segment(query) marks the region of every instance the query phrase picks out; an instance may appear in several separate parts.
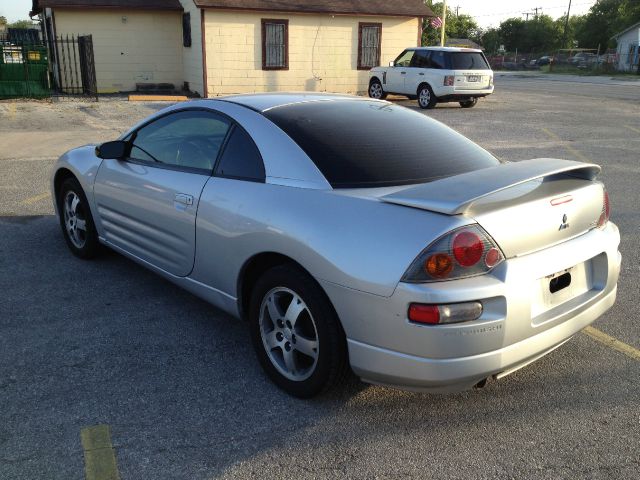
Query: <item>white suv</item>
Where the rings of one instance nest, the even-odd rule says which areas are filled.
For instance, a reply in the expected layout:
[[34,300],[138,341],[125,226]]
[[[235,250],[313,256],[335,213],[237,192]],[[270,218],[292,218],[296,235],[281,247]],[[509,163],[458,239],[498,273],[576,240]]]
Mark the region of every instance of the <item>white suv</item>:
[[376,67],[370,70],[369,97],[383,99],[388,94],[398,94],[405,95],[412,99],[417,98],[419,106],[424,109],[434,107],[439,102],[459,102],[463,108],[474,107],[478,99],[494,92],[493,73],[486,58],[481,50],[463,48],[441,47],[419,47],[406,49],[393,61],[389,63],[389,67]]

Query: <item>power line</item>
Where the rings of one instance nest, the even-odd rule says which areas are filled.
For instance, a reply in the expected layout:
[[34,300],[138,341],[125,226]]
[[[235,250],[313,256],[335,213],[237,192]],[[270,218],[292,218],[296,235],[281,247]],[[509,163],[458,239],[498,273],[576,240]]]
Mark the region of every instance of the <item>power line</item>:
[[[508,11],[504,12],[499,12],[487,14],[469,15],[475,18],[480,17],[495,17],[513,14],[517,15],[520,14],[524,14],[520,11]],[[543,8],[546,10],[553,10],[564,9],[566,8],[566,4],[565,5],[549,6]],[[572,5],[575,7],[587,5],[592,5],[596,2],[591,1],[589,2],[585,2],[574,4]],[[538,7],[539,10],[542,10],[542,7]]]

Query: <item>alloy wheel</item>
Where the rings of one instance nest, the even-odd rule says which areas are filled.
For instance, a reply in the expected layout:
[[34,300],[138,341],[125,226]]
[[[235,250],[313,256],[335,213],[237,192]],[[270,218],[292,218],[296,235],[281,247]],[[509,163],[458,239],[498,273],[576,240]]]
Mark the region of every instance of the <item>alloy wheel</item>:
[[424,107],[428,106],[430,102],[431,98],[431,94],[428,88],[422,88],[419,94],[419,101],[421,106]]
[[263,345],[269,359],[278,372],[288,379],[295,381],[304,381],[314,373],[318,361],[319,351],[319,342],[317,328],[313,317],[308,307],[302,298],[292,290],[284,287],[276,287],[267,292],[261,303],[259,317],[259,327]]
[[69,238],[73,245],[79,249],[83,248],[87,239],[87,232],[86,219],[81,200],[79,196],[74,191],[70,190],[66,194],[64,198],[63,205],[64,225]]
[[370,85],[370,97],[375,99],[379,99],[382,97],[383,93],[382,87],[380,83],[375,82]]

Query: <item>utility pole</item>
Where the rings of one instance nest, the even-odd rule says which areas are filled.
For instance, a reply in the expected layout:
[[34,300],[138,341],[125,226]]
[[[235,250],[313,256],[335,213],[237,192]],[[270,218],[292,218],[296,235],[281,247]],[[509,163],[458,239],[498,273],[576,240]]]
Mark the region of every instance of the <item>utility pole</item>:
[[538,16],[538,12],[540,9],[540,13],[542,11],[543,7],[536,7],[532,9],[535,11],[535,17],[537,20]]
[[570,16],[571,0],[569,0],[569,3],[566,16],[564,28],[562,45],[564,49],[565,46],[566,48],[567,35],[569,18]]
[[443,3],[442,21],[441,30],[441,47],[444,47],[445,41],[445,27],[446,21],[447,9],[446,0],[444,0]]
[[531,12],[523,12],[522,14],[526,16],[525,21],[528,21],[528,18],[530,14],[531,16]]
[[460,7],[459,5],[455,7],[456,13],[456,17],[460,16],[459,15],[459,11]]

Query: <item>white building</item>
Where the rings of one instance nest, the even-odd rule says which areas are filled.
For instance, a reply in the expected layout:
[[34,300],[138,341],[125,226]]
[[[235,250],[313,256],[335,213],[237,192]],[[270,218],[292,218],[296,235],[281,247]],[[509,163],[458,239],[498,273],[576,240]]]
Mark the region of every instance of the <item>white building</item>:
[[617,69],[620,71],[637,71],[640,54],[640,21],[612,37],[617,41]]

